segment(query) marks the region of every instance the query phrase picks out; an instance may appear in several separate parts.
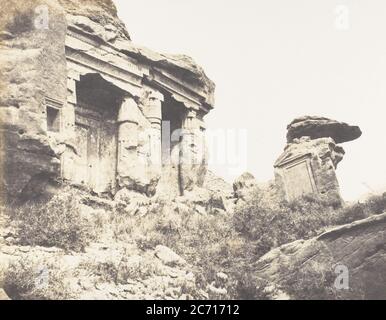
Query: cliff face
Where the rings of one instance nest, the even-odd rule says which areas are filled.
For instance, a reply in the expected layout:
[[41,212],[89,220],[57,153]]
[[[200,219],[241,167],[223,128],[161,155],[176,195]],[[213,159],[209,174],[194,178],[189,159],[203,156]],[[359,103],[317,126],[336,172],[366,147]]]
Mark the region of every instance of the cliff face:
[[[3,184],[8,194],[13,194],[21,191],[28,183],[32,179],[42,176],[53,176],[58,175],[60,162],[57,154],[56,146],[53,146],[45,133],[46,129],[46,115],[44,105],[44,97],[47,93],[60,99],[66,99],[66,66],[65,49],[66,23],[64,10],[54,1],[21,1],[6,0],[4,6],[11,10],[2,10],[0,21],[1,40],[0,45],[0,93],[0,114],[2,134],[2,148],[0,157],[2,162]],[[46,5],[49,11],[49,25],[48,30],[43,24],[39,26],[38,16],[34,10],[39,5]]]
[[86,17],[98,24],[102,26],[108,26],[116,30],[116,35],[120,38],[126,40],[130,40],[130,36],[123,22],[119,19],[117,14],[117,10],[112,0],[57,0],[61,4],[68,14],[75,16],[81,16]]
[[[306,276],[305,281],[309,281],[311,274],[305,274],[303,270],[314,270],[317,274],[318,281],[332,290],[336,290],[334,286],[337,279],[346,272],[348,289],[337,290],[337,294],[353,294],[354,298],[375,299],[386,299],[386,212],[385,214],[354,222],[354,223],[333,229],[315,238],[306,241],[300,240],[280,247],[271,251],[257,261],[254,266],[257,276],[280,288],[288,282],[292,288],[296,285],[290,280],[302,281],[301,273]],[[330,271],[334,276],[323,283],[322,276]]]
[[[2,4],[9,9],[0,12],[0,98],[1,144],[0,156],[2,192],[7,195],[14,195],[27,190],[32,194],[37,192],[36,188],[46,188],[47,184],[52,185],[61,175],[61,157],[69,146],[65,134],[58,139],[52,139],[47,132],[47,119],[46,102],[47,96],[55,98],[51,103],[65,106],[68,94],[66,47],[67,35],[70,28],[74,29],[108,48],[113,48],[115,56],[108,56],[105,60],[117,61],[117,53],[122,55],[140,69],[145,65],[148,72],[139,82],[151,81],[153,74],[156,70],[171,76],[177,84],[187,84],[195,93],[200,103],[210,110],[214,104],[214,84],[191,58],[183,55],[164,55],[136,45],[132,42],[123,22],[118,18],[116,8],[112,0],[27,0],[22,2],[17,0],[7,0]],[[129,68],[129,61],[126,65],[119,65],[121,69]]]

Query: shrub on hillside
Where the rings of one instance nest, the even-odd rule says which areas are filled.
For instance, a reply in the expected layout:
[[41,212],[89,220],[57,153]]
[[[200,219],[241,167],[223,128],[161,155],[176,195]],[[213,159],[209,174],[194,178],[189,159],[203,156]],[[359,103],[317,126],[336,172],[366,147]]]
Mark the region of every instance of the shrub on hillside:
[[335,282],[337,278],[337,274],[333,272],[333,268],[329,268],[325,265],[314,262],[304,265],[300,268],[297,266],[293,266],[283,272],[289,276],[285,279],[284,279],[281,285],[281,289],[285,292],[290,295],[291,299],[298,300],[356,300],[364,298],[363,290],[360,288],[339,289],[335,287]]
[[382,195],[375,195],[371,197],[362,203],[356,203],[342,208],[338,210],[334,213],[334,219],[331,224],[338,225],[347,224],[359,220],[367,218],[373,215],[378,215],[386,212],[386,193]]
[[299,239],[311,237],[317,234],[320,229],[329,225],[332,219],[332,215],[331,210],[327,210],[326,204],[314,198],[307,198],[298,200],[291,203],[284,202],[276,204],[267,203],[261,194],[257,193],[251,201],[238,208],[237,212],[234,215],[234,226],[239,233],[249,241],[254,242],[256,255],[261,256],[273,248]]
[[333,224],[339,225],[348,224],[353,222],[359,220],[367,218],[370,214],[366,211],[366,207],[365,205],[360,203],[356,203],[340,209],[336,211],[336,214],[334,218]]
[[68,285],[65,281],[65,272],[56,264],[48,261],[42,260],[38,262],[30,258],[26,258],[20,261],[15,262],[9,266],[4,275],[3,287],[12,300],[60,300],[69,299],[72,297]]
[[234,215],[234,226],[239,233],[248,240],[255,243],[255,250],[258,255],[262,255],[275,247],[300,239],[306,239],[314,236],[322,232],[328,227],[347,224],[359,220],[364,219],[372,215],[382,213],[386,211],[386,195],[372,197],[363,204],[359,203],[338,209],[332,207],[324,201],[316,197],[310,196],[306,196],[300,199],[289,203],[284,201],[279,203],[272,203],[265,201],[263,194],[257,192],[252,200],[237,209]]
[[55,246],[67,250],[82,251],[95,237],[93,230],[93,225],[82,213],[81,207],[77,198],[73,193],[69,192],[54,196],[48,203],[28,203],[18,208],[14,217],[18,222],[18,236],[22,244],[31,245],[38,245],[48,247]]
[[160,271],[158,267],[151,259],[143,258],[138,256],[130,257],[130,253],[127,253],[119,259],[114,259],[103,261],[99,261],[87,264],[87,269],[97,276],[103,281],[112,282],[116,284],[126,284],[129,279],[138,281],[145,280],[149,278],[160,274]]
[[379,214],[386,213],[386,193],[385,193],[381,195],[375,195],[371,197],[366,201],[365,206],[366,206],[366,210],[372,214],[378,215]]

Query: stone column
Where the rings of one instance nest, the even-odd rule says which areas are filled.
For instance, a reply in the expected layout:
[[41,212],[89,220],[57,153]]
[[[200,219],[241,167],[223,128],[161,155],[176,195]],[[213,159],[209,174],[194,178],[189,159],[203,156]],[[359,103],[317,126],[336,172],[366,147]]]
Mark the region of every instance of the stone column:
[[161,138],[162,110],[162,102],[164,101],[164,97],[160,92],[152,91],[149,96],[147,102],[144,107],[144,114],[147,119],[151,124],[151,129],[149,130],[150,156],[150,170],[154,170],[154,173],[160,174],[162,169],[162,161]]
[[185,190],[190,191],[195,187],[202,187],[207,170],[207,153],[204,134],[201,130],[201,122],[197,117],[197,112],[191,109],[187,113],[186,117],[183,123],[183,133],[180,145],[180,161],[179,166],[180,188],[182,194]]
[[117,122],[118,122],[118,146],[117,167],[118,183],[121,187],[130,185],[128,181],[131,177],[133,170],[137,166],[138,158],[137,152],[138,142],[138,125],[139,121],[138,116],[138,107],[135,101],[131,98],[127,96],[123,101],[119,110]]

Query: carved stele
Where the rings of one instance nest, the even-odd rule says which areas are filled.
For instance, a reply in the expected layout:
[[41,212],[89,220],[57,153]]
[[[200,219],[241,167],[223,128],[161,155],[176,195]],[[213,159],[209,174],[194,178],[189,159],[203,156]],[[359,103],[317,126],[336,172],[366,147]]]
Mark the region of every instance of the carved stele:
[[312,140],[307,137],[300,139],[295,139],[293,143],[288,144],[284,152],[279,158],[275,164],[275,177],[276,183],[281,191],[284,198],[288,201],[292,201],[300,198],[306,195],[315,195],[324,199],[333,205],[342,205],[342,200],[339,185],[335,171],[338,164],[342,159],[344,154],[343,148],[336,145],[332,138],[323,138]]
[[315,193],[317,193],[317,189],[313,175],[313,170],[312,170],[310,154],[306,154],[306,155],[290,159],[278,165],[278,167],[282,172],[283,179],[285,190],[287,196],[287,200],[292,201],[304,195]]

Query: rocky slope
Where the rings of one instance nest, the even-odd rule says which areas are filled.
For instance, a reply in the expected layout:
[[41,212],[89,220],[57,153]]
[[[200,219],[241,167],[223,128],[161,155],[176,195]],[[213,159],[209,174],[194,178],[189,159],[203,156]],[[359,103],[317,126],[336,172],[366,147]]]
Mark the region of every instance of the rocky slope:
[[[151,248],[139,247],[138,243],[132,239],[125,241],[114,238],[110,226],[105,220],[103,230],[98,238],[87,246],[83,252],[62,249],[55,247],[49,247],[22,245],[18,236],[17,227],[4,215],[0,215],[0,289],[3,285],[7,295],[14,299],[25,298],[107,300],[158,299],[162,300],[179,299],[208,298],[208,293],[197,288],[196,279],[192,266],[166,246],[161,245]],[[102,208],[97,209],[87,206],[83,206],[83,213],[108,215]],[[28,283],[32,284],[23,297],[21,288],[25,287]],[[3,290],[3,298],[7,297]],[[107,206],[112,203],[106,202]]]
[[278,287],[293,280],[299,279],[299,272],[309,269],[330,271],[334,273],[334,277],[326,285],[333,288],[335,279],[339,274],[339,266],[347,267],[350,292],[355,292],[355,298],[374,299],[386,299],[386,214],[372,217],[333,229],[315,238],[306,241],[302,240],[287,244],[271,251],[258,260],[254,266],[258,277],[267,280]]

